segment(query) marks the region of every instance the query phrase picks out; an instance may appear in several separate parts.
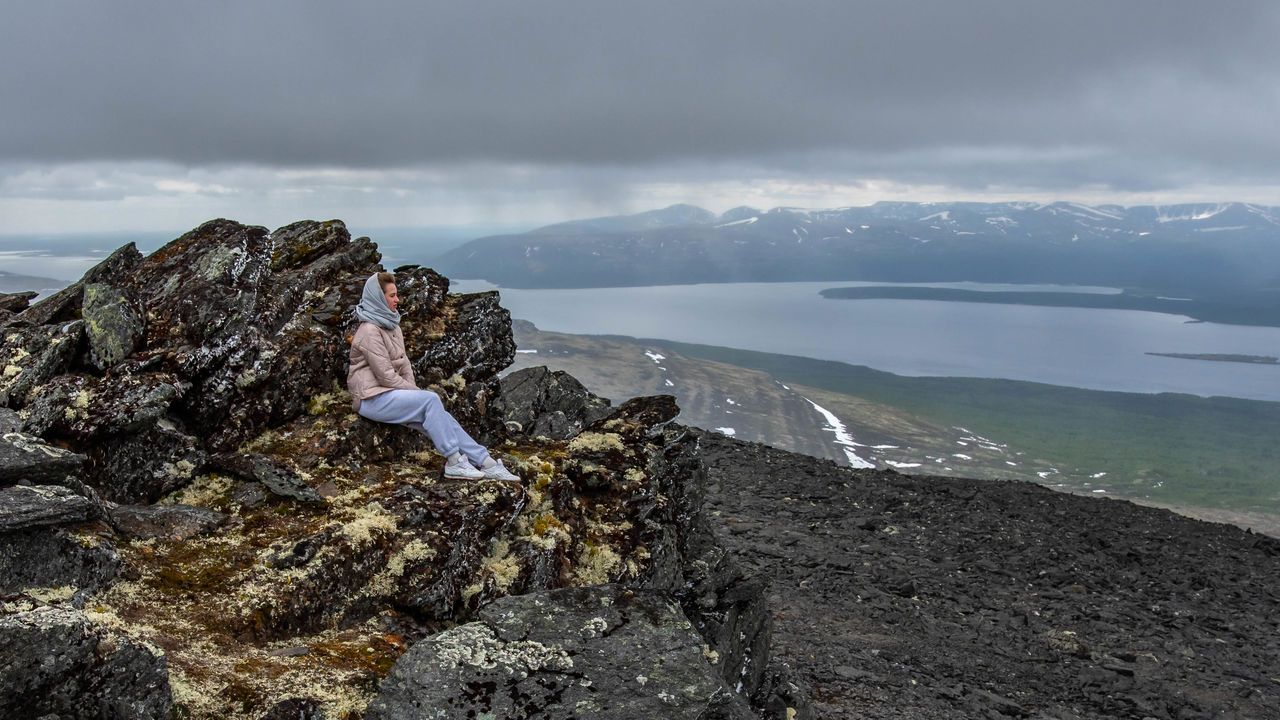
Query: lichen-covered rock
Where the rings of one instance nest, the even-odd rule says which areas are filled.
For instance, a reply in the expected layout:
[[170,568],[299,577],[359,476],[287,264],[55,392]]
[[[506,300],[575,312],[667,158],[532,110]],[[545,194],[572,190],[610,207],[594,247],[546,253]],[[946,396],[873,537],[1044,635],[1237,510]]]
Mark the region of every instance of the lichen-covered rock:
[[594,395],[572,376],[562,371],[552,371],[543,366],[522,369],[503,377],[500,382],[500,395],[498,407],[509,430],[529,437],[544,437],[563,440],[578,434],[586,427],[607,416],[613,411],[608,400]]
[[56,325],[29,327],[11,327],[5,329],[0,347],[0,405],[19,408],[25,403],[29,392],[69,369],[82,344],[84,323],[79,320]]
[[63,375],[35,389],[31,394],[27,409],[26,430],[41,436],[67,438],[85,442],[95,441],[105,437],[136,433],[154,425],[165,416],[170,406],[182,396],[186,386],[174,374],[151,372],[107,378],[78,375]]
[[74,599],[99,591],[116,578],[121,571],[121,560],[112,543],[93,532],[82,529],[37,527],[16,532],[0,534],[0,595],[34,595],[57,591]]
[[755,717],[749,706],[724,683],[709,652],[675,603],[660,593],[603,586],[557,590],[501,599],[481,610],[479,622],[459,626],[417,643],[398,662],[365,715],[370,720],[409,720],[445,717],[542,718],[687,718],[691,720],[747,720]]
[[134,640],[90,621],[82,612],[70,608],[47,606],[0,613],[0,716],[16,718],[38,718],[48,715],[75,720],[99,720],[107,718],[136,718],[140,720],[164,720],[172,703],[164,659]]
[[64,487],[44,485],[0,487],[0,534],[37,526],[67,524],[86,520],[94,515],[96,508],[90,500]]
[[21,482],[35,485],[58,484],[68,475],[78,472],[86,460],[85,456],[46,443],[34,436],[6,429],[0,436],[0,486]]
[[143,333],[143,321],[139,311],[123,293],[110,285],[103,283],[86,283],[83,290],[82,313],[88,345],[90,363],[96,368],[104,371],[116,365],[133,353]]

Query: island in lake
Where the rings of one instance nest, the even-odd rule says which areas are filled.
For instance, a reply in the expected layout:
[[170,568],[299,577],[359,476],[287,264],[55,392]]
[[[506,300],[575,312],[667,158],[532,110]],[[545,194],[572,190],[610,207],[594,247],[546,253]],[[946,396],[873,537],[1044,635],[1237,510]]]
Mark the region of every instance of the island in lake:
[[1280,358],[1272,356],[1264,356],[1241,354],[1211,354],[1189,353],[1169,353],[1147,352],[1146,355],[1176,358],[1181,359],[1258,364],[1280,364]]

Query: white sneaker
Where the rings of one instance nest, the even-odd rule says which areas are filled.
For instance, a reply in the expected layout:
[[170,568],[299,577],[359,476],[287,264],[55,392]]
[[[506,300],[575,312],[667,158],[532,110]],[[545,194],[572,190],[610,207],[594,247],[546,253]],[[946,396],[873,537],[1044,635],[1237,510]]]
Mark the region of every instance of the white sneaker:
[[482,479],[487,477],[486,473],[474,467],[465,456],[459,454],[456,461],[447,461],[444,470],[444,477],[458,479]]
[[484,479],[510,481],[520,481],[519,477],[513,474],[506,469],[501,460],[495,460],[493,464],[482,469]]

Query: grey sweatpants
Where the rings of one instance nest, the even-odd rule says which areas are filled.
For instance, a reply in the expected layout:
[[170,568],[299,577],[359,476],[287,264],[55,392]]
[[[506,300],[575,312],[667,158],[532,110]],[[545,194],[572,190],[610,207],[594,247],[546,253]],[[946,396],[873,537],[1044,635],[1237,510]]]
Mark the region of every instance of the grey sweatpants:
[[488,451],[471,437],[444,407],[438,395],[433,391],[395,389],[361,400],[357,413],[368,419],[385,423],[406,425],[426,434],[430,438],[438,452],[447,457],[461,451],[475,467],[479,467],[489,456]]

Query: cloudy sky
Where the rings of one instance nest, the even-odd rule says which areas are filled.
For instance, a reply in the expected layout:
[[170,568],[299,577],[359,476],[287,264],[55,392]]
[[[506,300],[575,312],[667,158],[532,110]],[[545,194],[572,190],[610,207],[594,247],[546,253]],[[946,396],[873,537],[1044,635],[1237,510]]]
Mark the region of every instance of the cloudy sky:
[[1280,2],[956,0],[839,0],[830,2],[469,0],[465,2],[175,2],[44,0],[7,6],[0,38],[0,233],[80,232],[94,230],[184,230],[217,215],[270,226],[305,217],[342,217],[358,227],[533,224],[691,202],[719,212],[735,205],[831,207],[894,199],[1058,199],[1124,203],[1237,200],[1280,206]]

